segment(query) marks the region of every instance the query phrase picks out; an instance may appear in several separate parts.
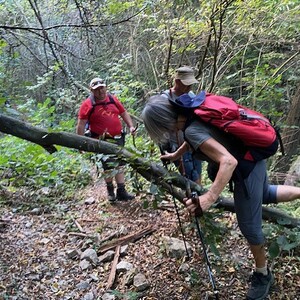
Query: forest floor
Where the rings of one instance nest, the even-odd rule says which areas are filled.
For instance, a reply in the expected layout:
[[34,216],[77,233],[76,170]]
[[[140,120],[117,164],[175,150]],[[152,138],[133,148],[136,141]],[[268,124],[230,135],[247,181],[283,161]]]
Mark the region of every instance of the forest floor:
[[[181,221],[186,233],[186,239],[193,249],[193,257],[186,262],[190,268],[183,274],[178,271],[184,260],[169,257],[162,241],[163,236],[182,238],[181,232],[172,201],[156,209],[150,207],[144,208],[142,197],[137,196],[135,200],[128,202],[119,202],[115,205],[110,205],[106,199],[106,191],[102,181],[77,193],[76,200],[59,201],[47,209],[39,207],[38,203],[34,203],[31,210],[24,210],[17,208],[29,200],[20,194],[10,195],[0,206],[0,299],[26,300],[75,299],[89,300],[100,299],[106,291],[112,267],[112,261],[84,271],[79,266],[80,258],[69,258],[68,253],[74,249],[83,250],[89,247],[95,248],[114,233],[118,231],[118,237],[134,234],[151,225],[154,231],[128,244],[127,255],[118,259],[130,262],[144,274],[150,284],[149,288],[137,296],[133,286],[126,286],[124,273],[117,275],[111,288],[118,296],[114,299],[176,300],[185,299],[214,299],[201,244],[196,231],[191,228],[191,219],[184,209],[180,209]],[[217,256],[207,247],[220,300],[245,299],[248,283],[248,279],[252,269],[252,262],[248,247],[238,229],[235,214],[223,213],[221,218],[214,220],[226,228],[220,237],[221,241],[217,246],[221,255]],[[268,299],[300,300],[300,271],[299,248],[290,255],[279,256],[273,261],[272,266],[276,281]],[[84,204],[87,198],[96,200],[94,204]],[[205,232],[205,223],[201,227]]]

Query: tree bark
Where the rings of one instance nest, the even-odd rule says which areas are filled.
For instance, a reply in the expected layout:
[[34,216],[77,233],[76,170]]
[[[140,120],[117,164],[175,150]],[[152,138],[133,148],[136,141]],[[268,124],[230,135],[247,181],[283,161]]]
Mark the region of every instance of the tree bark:
[[[101,153],[107,155],[112,154],[118,156],[119,159],[127,163],[147,180],[155,183],[171,194],[182,203],[185,196],[184,191],[186,188],[187,179],[177,173],[171,173],[161,165],[148,161],[142,158],[136,153],[131,152],[114,144],[66,132],[48,132],[47,130],[38,128],[26,123],[4,115],[0,113],[0,131],[40,145],[50,153],[57,151],[55,145],[59,145],[88,152]],[[279,219],[286,219],[285,226],[292,227],[300,226],[300,220],[292,217],[278,210],[263,207],[263,219],[275,222]],[[234,212],[234,204],[232,199],[227,199],[220,197],[216,205],[217,208],[221,208],[230,211]],[[205,189],[193,182],[189,181],[192,190],[197,191],[200,195],[206,193]]]
[[294,158],[300,154],[299,150],[300,138],[300,85],[299,83],[297,90],[292,99],[292,101],[286,121],[287,126],[283,130],[281,134],[285,152],[285,156],[281,156],[276,160],[274,168],[274,173],[271,179],[276,182],[283,184],[286,178],[286,174],[288,173],[291,163]]
[[111,270],[107,284],[106,289],[111,289],[115,281],[116,275],[116,269],[120,255],[120,246],[119,244],[116,248],[114,258],[112,265]]

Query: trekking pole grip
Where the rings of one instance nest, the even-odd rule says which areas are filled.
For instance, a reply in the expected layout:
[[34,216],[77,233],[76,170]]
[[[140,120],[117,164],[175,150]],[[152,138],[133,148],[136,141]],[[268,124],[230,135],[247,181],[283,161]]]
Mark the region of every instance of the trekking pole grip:
[[196,205],[195,216],[196,217],[202,217],[203,215],[203,211],[200,204],[199,199],[199,197],[197,193],[196,192],[192,192],[191,195],[191,199],[194,205]]

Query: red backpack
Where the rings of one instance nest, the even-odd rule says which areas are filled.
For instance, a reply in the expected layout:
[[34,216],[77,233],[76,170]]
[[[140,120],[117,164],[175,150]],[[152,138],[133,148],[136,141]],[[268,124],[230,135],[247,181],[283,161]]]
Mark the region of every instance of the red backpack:
[[[205,122],[209,123],[225,132],[233,135],[240,139],[246,147],[247,150],[242,159],[253,161],[258,161],[269,157],[275,154],[281,141],[278,130],[273,127],[268,118],[257,112],[248,108],[238,104],[233,99],[226,97],[203,92],[193,98],[188,99],[186,95],[184,97],[180,96],[178,100],[170,101],[181,108],[193,108],[194,114],[195,115]],[[281,150],[283,153],[283,149],[281,146]]]

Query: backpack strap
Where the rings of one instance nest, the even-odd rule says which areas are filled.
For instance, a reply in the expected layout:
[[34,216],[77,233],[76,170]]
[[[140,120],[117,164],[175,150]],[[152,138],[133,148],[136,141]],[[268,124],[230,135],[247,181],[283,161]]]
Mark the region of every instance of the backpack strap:
[[103,105],[114,104],[116,105],[115,101],[112,95],[110,94],[108,94],[109,100],[111,101],[107,102],[101,102],[97,103],[95,102],[95,98],[93,94],[90,94],[89,98],[91,102],[92,108],[88,116],[88,123],[89,121],[91,116],[94,111],[96,106]]
[[284,146],[280,132],[280,128],[278,126],[274,125],[273,124],[274,130],[275,128],[277,138],[279,142],[280,148],[280,149],[282,156],[285,156],[285,153]]
[[172,92],[170,88],[169,91],[165,91],[167,90],[161,92],[160,94],[163,95],[167,96],[168,100],[172,99]]

